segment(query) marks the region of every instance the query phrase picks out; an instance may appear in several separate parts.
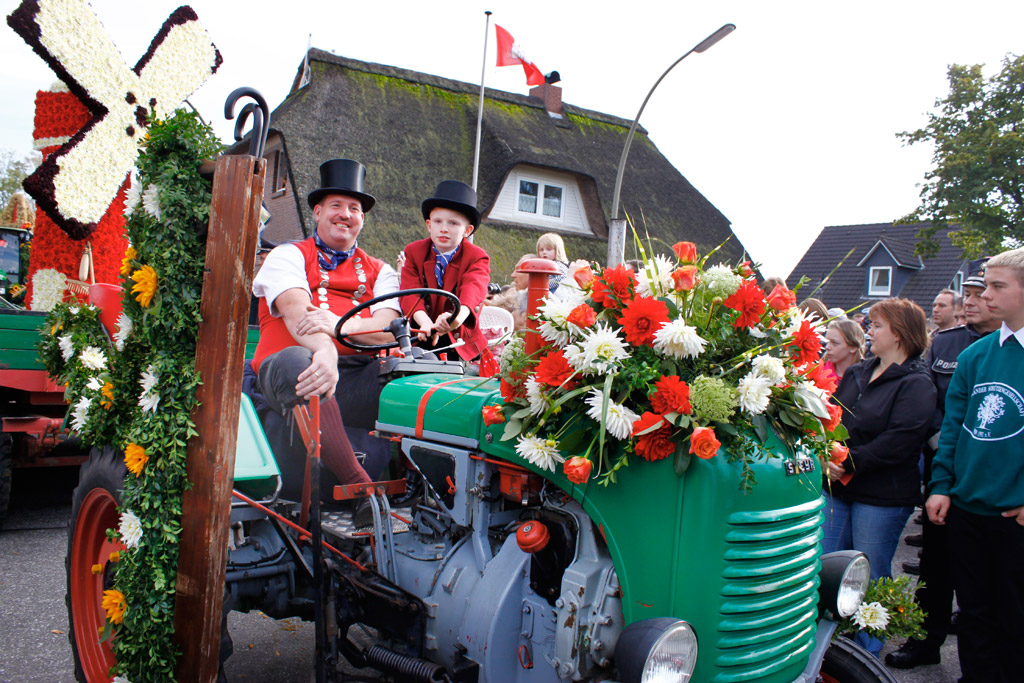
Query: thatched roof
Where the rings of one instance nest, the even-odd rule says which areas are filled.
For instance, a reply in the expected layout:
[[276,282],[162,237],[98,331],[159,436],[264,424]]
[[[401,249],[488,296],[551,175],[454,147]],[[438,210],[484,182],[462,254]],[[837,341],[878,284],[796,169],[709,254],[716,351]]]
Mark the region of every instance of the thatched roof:
[[[389,261],[408,243],[425,235],[418,205],[443,178],[471,182],[479,86],[394,67],[348,59],[315,49],[309,52],[311,80],[305,87],[295,88],[272,115],[272,129],[282,136],[301,220],[308,232],[314,227],[304,197],[319,185],[318,166],[325,160],[338,157],[356,158],[367,166],[366,190],[379,200],[369,217],[359,244],[372,253]],[[501,280],[522,253],[532,252],[542,231],[489,221],[487,216],[507,174],[521,163],[577,174],[593,237],[564,234],[569,257],[605,261],[607,226],[616,168],[630,121],[565,104],[563,119],[549,117],[540,98],[488,89],[484,111],[478,201],[484,219],[475,241],[492,255],[495,280]],[[729,221],[684,178],[648,139],[645,131],[638,129],[626,170],[621,203],[637,226],[668,245],[683,239],[694,241],[704,251],[732,237]],[[744,251],[734,237],[722,251],[723,259],[737,259]],[[627,243],[627,258],[633,254]]]

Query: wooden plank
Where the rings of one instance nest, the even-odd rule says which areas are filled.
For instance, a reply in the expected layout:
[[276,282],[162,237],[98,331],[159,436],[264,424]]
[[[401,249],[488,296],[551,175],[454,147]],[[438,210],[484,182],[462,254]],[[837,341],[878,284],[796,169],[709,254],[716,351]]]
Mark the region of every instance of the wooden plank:
[[203,318],[198,331],[196,364],[203,380],[196,396],[200,404],[193,416],[199,435],[189,442],[187,472],[192,488],[184,494],[175,615],[176,640],[183,654],[176,673],[179,681],[213,683],[217,678],[230,515],[231,493],[239,414],[243,359],[266,161],[247,156],[222,156],[216,160],[201,309]]

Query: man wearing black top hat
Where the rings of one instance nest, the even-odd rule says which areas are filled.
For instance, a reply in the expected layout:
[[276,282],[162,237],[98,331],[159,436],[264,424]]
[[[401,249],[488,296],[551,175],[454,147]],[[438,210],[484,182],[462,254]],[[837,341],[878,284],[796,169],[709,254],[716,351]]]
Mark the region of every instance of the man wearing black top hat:
[[[365,168],[354,160],[334,159],[320,166],[321,186],[307,196],[317,226],[312,238],[279,246],[269,254],[254,281],[253,292],[260,300],[260,339],[251,365],[258,374],[258,387],[274,411],[281,412],[314,395],[321,396],[322,459],[343,484],[370,481],[356,461],[342,423],[341,414],[350,425],[373,428],[379,391],[374,360],[338,343],[333,336],[320,330],[333,329],[340,317],[360,303],[398,290],[398,275],[391,266],[359,249],[357,241],[366,215],[375,204],[375,198],[363,191]],[[388,334],[379,332],[401,313],[397,299],[374,306],[346,323],[342,331],[350,334],[376,330],[358,337],[366,345],[393,341]],[[335,394],[340,386],[346,402],[340,409]]]

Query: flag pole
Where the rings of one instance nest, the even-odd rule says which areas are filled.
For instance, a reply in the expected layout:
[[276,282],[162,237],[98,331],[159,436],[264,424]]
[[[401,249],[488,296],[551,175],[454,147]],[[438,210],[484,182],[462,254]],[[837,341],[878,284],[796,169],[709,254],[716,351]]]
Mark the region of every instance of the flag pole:
[[485,11],[486,18],[484,47],[483,54],[480,91],[473,166],[472,183],[472,189],[477,190],[478,178],[480,150],[485,88],[484,85],[486,69],[487,50],[487,46],[489,30],[489,21],[492,11]]

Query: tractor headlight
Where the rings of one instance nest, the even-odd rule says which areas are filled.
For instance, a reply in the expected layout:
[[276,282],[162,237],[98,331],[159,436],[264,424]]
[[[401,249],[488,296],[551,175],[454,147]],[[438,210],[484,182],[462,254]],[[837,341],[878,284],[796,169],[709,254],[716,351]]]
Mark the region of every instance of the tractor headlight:
[[819,594],[821,607],[840,619],[848,617],[855,613],[864,598],[870,578],[870,565],[866,556],[859,551],[845,550],[822,555]]
[[626,683],[672,683],[688,681],[695,667],[698,649],[697,637],[693,629],[687,622],[670,617],[663,617],[634,622],[623,631],[617,642],[615,660],[621,676]]

